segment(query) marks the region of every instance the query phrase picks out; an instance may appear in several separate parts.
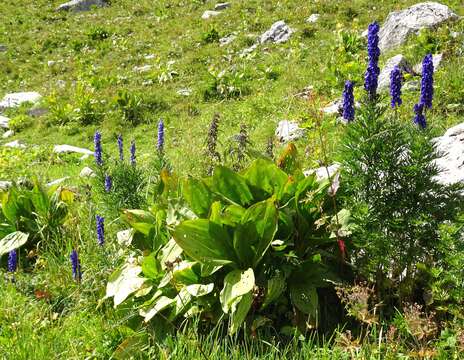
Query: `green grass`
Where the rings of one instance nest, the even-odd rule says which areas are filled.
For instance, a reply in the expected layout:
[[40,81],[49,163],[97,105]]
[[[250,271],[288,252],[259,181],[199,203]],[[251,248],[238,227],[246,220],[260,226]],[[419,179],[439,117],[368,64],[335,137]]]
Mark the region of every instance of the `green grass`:
[[[253,148],[263,151],[278,122],[283,119],[296,120],[309,129],[309,135],[300,145],[306,167],[314,166],[319,154],[312,107],[320,108],[338,98],[347,77],[357,81],[357,93],[361,93],[366,54],[361,33],[373,19],[383,21],[390,11],[404,8],[416,2],[412,0],[331,0],[315,2],[290,0],[279,1],[237,0],[217,17],[205,21],[200,18],[203,11],[214,8],[214,1],[146,0],[113,0],[111,7],[78,14],[58,13],[54,10],[63,0],[3,0],[0,15],[0,42],[9,47],[6,53],[0,53],[0,96],[14,91],[37,91],[45,97],[39,107],[47,107],[48,113],[36,118],[27,117],[27,105],[6,113],[18,122],[16,135],[7,141],[20,139],[31,146],[26,150],[0,148],[0,181],[35,176],[47,182],[68,175],[72,186],[87,184],[77,177],[83,166],[93,166],[93,159],[79,160],[79,156],[51,154],[53,144],[69,144],[93,149],[93,133],[98,129],[102,131],[104,149],[116,155],[116,135],[123,133],[127,150],[130,139],[136,139],[140,164],[147,165],[153,153],[158,119],[163,118],[166,124],[166,154],[176,173],[197,175],[204,172],[204,150],[209,123],[216,112],[221,115],[219,143],[226,149],[242,123],[246,125]],[[108,301],[96,308],[104,294],[106,279],[119,260],[116,253],[103,262],[95,244],[91,209],[76,208],[70,233],[62,241],[66,249],[41,255],[33,268],[22,269],[13,283],[5,273],[0,273],[0,359],[96,359],[123,358],[126,345],[134,358],[201,359],[198,346],[212,359],[379,359],[412,358],[415,350],[395,348],[395,344],[381,345],[376,338],[361,345],[293,340],[286,344],[261,339],[251,340],[244,344],[237,339],[218,340],[212,335],[200,340],[189,330],[160,342],[153,329],[143,327],[137,314],[113,309]],[[429,120],[437,134],[463,120],[463,35],[453,40],[449,31],[464,31],[464,23],[460,21],[411,39],[403,48],[382,56],[381,64],[391,55],[402,52],[416,64],[427,51],[445,52],[444,66],[436,73],[436,103]],[[239,55],[276,21],[283,19],[296,31],[286,44],[264,46],[244,58]],[[122,89],[141,98],[141,105],[133,107],[141,124],[135,127],[125,119],[115,100]],[[85,276],[81,286],[72,283],[67,253],[74,246],[80,247]],[[206,99],[205,94],[221,71],[227,75],[216,81],[222,86],[235,88],[229,95]],[[334,117],[326,117],[323,124],[328,142],[335,145],[340,129]],[[213,29],[222,37],[237,31],[237,37],[230,45],[222,47],[215,41],[204,41]],[[309,84],[313,87],[314,105],[294,96]],[[418,93],[406,93],[401,113],[410,113]],[[464,8],[459,0],[440,1],[464,16]],[[342,33],[351,34],[358,48],[348,50],[342,40]],[[316,24],[306,24],[305,19],[313,13],[320,13],[321,17]],[[76,109],[91,106],[87,117],[78,119]],[[108,225],[108,238],[114,238],[119,223]],[[147,73],[134,72],[134,66],[153,65]],[[176,94],[183,87],[193,91],[189,97]],[[51,297],[37,299],[36,290],[47,292]],[[91,119],[98,120],[89,126],[79,123]],[[57,80],[66,81],[62,89],[57,84]],[[444,359],[459,355],[446,353]],[[133,321],[135,330],[126,325]]]

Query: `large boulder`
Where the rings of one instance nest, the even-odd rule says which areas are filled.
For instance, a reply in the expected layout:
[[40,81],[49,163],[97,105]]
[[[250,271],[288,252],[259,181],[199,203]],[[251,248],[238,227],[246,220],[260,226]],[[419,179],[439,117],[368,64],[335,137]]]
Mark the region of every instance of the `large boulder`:
[[75,12],[83,11],[87,11],[91,10],[92,7],[103,7],[107,5],[107,2],[103,0],[71,0],[71,1],[61,4],[57,9],[57,11],[77,11]]
[[464,123],[460,124],[451,128],[442,136],[434,139],[434,141],[436,148],[441,155],[435,162],[441,171],[439,175],[435,179],[442,184],[453,184],[461,182],[464,182]]
[[0,108],[12,108],[17,107],[22,104],[28,102],[32,103],[36,103],[43,97],[39,93],[35,92],[20,92],[14,93],[6,94],[0,102]]
[[282,43],[288,41],[293,31],[285,22],[281,20],[274,23],[271,28],[261,35],[260,40],[261,44],[269,42],[274,43]]
[[458,15],[454,13],[445,5],[435,2],[423,2],[412,6],[404,10],[390,13],[381,28],[379,34],[379,47],[382,52],[390,50],[404,43],[410,35],[416,33],[420,30],[426,28],[431,28],[450,20],[458,19]]
[[378,83],[378,88],[380,91],[389,89],[390,83],[390,74],[396,65],[404,72],[409,73],[413,73],[413,70],[411,66],[403,55],[400,54],[388,59],[379,76]]

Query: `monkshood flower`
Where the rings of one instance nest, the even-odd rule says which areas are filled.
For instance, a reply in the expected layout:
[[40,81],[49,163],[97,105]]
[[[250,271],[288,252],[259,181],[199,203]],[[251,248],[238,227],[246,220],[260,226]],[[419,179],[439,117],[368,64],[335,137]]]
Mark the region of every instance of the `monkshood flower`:
[[424,106],[421,102],[420,104],[415,104],[414,107],[414,114],[415,112],[414,123],[415,123],[421,127],[423,129],[427,128],[426,127],[426,120],[425,116],[423,112],[424,108]]
[[112,188],[112,180],[111,176],[107,175],[105,175],[105,190],[106,192],[110,192]]
[[136,162],[136,148],[135,141],[133,141],[131,142],[130,151],[130,161],[131,165],[135,166]]
[[7,268],[9,272],[15,272],[17,267],[17,250],[11,250],[8,255]]
[[374,22],[369,25],[368,30],[368,65],[367,70],[365,74],[365,82],[364,86],[371,99],[375,97],[377,91],[378,83],[378,78],[380,73],[380,69],[378,65],[379,55],[380,57],[379,41],[379,37],[378,33],[380,28],[377,22]]
[[422,69],[421,90],[420,103],[424,105],[427,109],[432,107],[432,102],[434,93],[433,82],[433,75],[434,71],[433,58],[431,54],[428,54],[423,58]]
[[81,266],[80,263],[77,252],[74,248],[71,253],[70,258],[72,265],[72,269],[73,279],[79,282],[82,278]]
[[158,124],[157,139],[157,148],[158,152],[162,153],[164,148],[164,123],[162,119],[161,118]]
[[344,119],[348,122],[354,120],[355,109],[354,108],[354,103],[353,86],[352,82],[348,80],[347,82],[346,80],[345,87],[343,93],[343,113],[342,115]]
[[103,165],[102,154],[101,137],[101,133],[97,131],[96,130],[94,137],[94,143],[95,147],[94,154],[96,163],[98,166],[102,166]]
[[402,73],[398,66],[395,66],[393,70],[391,71],[390,76],[390,88],[391,102],[391,106],[392,108],[399,107],[402,103],[401,94],[401,90],[402,82],[403,78]]
[[118,135],[117,141],[119,153],[119,158],[122,162],[124,159],[123,142],[123,140],[122,135]]
[[99,245],[102,246],[104,245],[104,217],[102,217],[98,215],[96,215],[96,222],[97,236],[97,240]]

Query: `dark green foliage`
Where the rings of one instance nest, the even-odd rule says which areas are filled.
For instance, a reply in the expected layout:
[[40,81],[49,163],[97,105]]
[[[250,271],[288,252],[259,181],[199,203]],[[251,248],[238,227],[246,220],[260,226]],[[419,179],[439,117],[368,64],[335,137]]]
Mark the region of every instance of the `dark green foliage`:
[[220,36],[217,30],[213,27],[211,27],[208,31],[203,33],[202,35],[202,39],[203,43],[207,44],[210,43],[219,42]]
[[[343,168],[344,198],[344,205],[350,209],[357,226],[353,236],[353,244],[355,251],[352,259],[362,277],[377,281],[378,292],[388,286],[393,293],[392,284],[403,284],[401,292],[395,296],[411,298],[413,294],[413,280],[417,275],[416,263],[421,262],[429,263],[436,261],[440,244],[439,227],[443,222],[455,220],[463,201],[458,192],[460,186],[442,186],[433,179],[439,172],[433,162],[438,156],[431,141],[429,133],[397,118],[395,114],[385,113],[386,107],[379,104],[369,103],[360,110],[355,121],[347,126],[341,141],[340,156]],[[386,278],[394,282],[387,286]]]

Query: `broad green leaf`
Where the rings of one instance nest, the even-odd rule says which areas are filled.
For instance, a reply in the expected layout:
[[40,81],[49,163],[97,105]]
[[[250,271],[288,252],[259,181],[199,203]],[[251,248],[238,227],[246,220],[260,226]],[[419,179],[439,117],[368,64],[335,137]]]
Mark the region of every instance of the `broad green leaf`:
[[242,296],[241,296],[239,301],[235,303],[231,312],[231,322],[229,332],[232,336],[240,327],[244,321],[251,307],[253,300],[252,293],[250,292]]
[[164,271],[166,268],[166,264],[172,263],[178,259],[182,253],[183,251],[181,247],[177,244],[173,238],[171,238],[164,246],[161,250],[161,266]]
[[257,245],[259,241],[259,235],[256,228],[256,223],[253,221],[249,221],[244,224],[238,224],[235,228],[233,241],[233,245],[238,258],[240,262],[240,267],[252,266],[255,253]]
[[308,287],[304,284],[294,283],[290,285],[290,294],[293,304],[302,312],[310,316],[309,321],[314,322],[318,317],[319,308],[318,297],[317,292],[315,287]]
[[222,265],[216,266],[209,264],[200,264],[200,269],[201,277],[207,277],[213,274],[219,270],[223,267]]
[[28,240],[29,234],[28,234],[18,231],[11,233],[6,236],[0,240],[0,257],[8,253],[13,250],[18,248],[25,244]]
[[249,168],[244,171],[243,176],[248,182],[250,185],[263,191],[268,197],[275,194],[279,199],[288,178],[287,174],[276,166],[273,162],[263,159],[258,159],[253,162]]
[[170,315],[170,319],[173,320],[179,315],[186,311],[192,300],[193,296],[188,292],[186,287],[183,287],[179,292],[175,298],[174,308],[171,314]]
[[211,204],[209,219],[209,220],[218,224],[223,224],[224,222],[223,223],[222,205],[220,201],[216,201]]
[[155,229],[156,219],[153,214],[147,211],[141,210],[131,210],[125,209],[127,210],[123,210],[122,217],[121,215],[122,220],[126,222],[135,229],[145,235],[148,236],[151,230]]
[[173,279],[177,282],[188,285],[197,283],[199,280],[198,275],[194,272],[193,267],[198,263],[194,262],[185,260],[178,263],[176,263],[172,269]]
[[190,208],[194,213],[200,217],[205,217],[208,215],[210,207],[213,201],[213,195],[203,181],[194,178],[190,178],[183,181],[182,192],[183,196]]
[[212,292],[214,288],[214,283],[209,283],[211,284],[194,284],[186,286],[186,289],[189,294],[195,297],[200,297],[208,294]]
[[273,302],[278,299],[285,289],[286,287],[286,282],[284,276],[280,274],[279,274],[268,280],[267,284],[267,288],[266,295],[264,301],[262,305],[262,309],[266,307]]
[[224,313],[228,313],[231,308],[233,304],[237,299],[242,296],[249,292],[251,292],[255,284],[255,279],[253,269],[249,268],[251,269],[245,270],[234,270],[230,272],[225,276],[224,281],[224,286],[220,294],[220,300]]
[[106,290],[106,294],[105,298],[114,297],[114,307],[116,307],[120,304],[131,294],[135,292],[141,288],[144,283],[146,279],[138,276],[142,271],[142,267],[129,263],[125,263],[122,268],[114,272],[110,277],[107,284]]
[[157,314],[171,305],[176,302],[176,299],[169,298],[165,296],[160,296],[162,297],[157,298],[154,303],[152,307],[147,310],[142,309],[138,312],[143,318],[144,316],[144,322],[148,322],[149,321]]
[[159,274],[158,266],[158,262],[155,256],[155,253],[151,253],[150,255],[144,257],[142,263],[142,271],[145,277],[153,279],[157,278]]
[[31,199],[34,206],[35,212],[41,215],[42,216],[46,216],[50,207],[50,201],[47,194],[46,193],[40,186],[36,181],[33,189]]
[[7,192],[3,194],[2,199],[2,211],[5,217],[10,223],[15,224],[17,220],[17,215],[19,211],[18,198],[19,195],[16,189],[13,187]]
[[241,176],[233,171],[227,168],[222,166],[218,166],[215,170],[213,176],[212,186],[212,190],[216,192],[221,195],[228,200],[236,204],[243,205],[241,206],[247,205],[254,199],[247,184],[245,179]]
[[230,263],[237,263],[228,233],[222,226],[205,219],[186,220],[175,228],[173,236],[178,245],[193,259],[205,264],[218,265],[222,265]]

